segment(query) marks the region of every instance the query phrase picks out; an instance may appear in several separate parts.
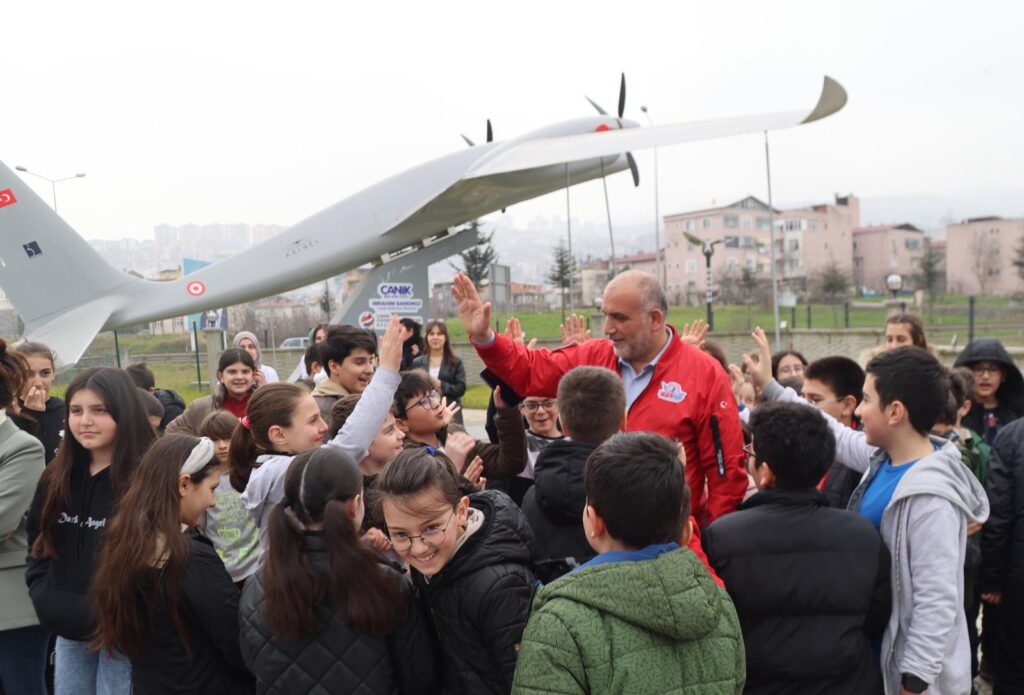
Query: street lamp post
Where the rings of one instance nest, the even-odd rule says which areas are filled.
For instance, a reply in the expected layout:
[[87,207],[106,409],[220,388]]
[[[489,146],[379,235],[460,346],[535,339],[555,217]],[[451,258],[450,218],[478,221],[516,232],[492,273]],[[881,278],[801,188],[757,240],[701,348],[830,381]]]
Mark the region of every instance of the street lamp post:
[[55,179],[50,178],[29,170],[23,166],[17,166],[14,168],[18,171],[35,176],[50,183],[52,192],[54,213],[57,212],[56,184],[57,183],[77,178],[82,178],[87,175],[84,173],[78,173],[72,176]]
[[702,247],[702,251],[706,260],[706,290],[707,322],[709,331],[714,330],[713,297],[711,262],[714,251],[714,246],[722,242],[721,239],[713,240],[703,240],[696,236],[685,232],[684,235],[689,242]]
[[[667,264],[662,256],[661,245],[661,220],[659,210],[658,161],[658,147],[653,148],[654,164],[654,188],[655,210],[655,264],[656,276],[662,286],[664,291],[667,291]],[[642,105],[641,110],[647,118],[649,125],[653,127],[653,121],[650,116],[647,105]]]

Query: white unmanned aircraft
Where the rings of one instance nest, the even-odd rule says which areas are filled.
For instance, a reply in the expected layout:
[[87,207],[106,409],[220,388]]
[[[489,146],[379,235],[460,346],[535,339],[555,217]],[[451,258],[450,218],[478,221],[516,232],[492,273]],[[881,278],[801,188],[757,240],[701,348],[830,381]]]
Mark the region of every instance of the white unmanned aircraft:
[[240,303],[300,287],[340,273],[446,232],[450,228],[525,200],[629,168],[636,174],[631,150],[779,129],[819,120],[840,110],[846,104],[847,94],[839,83],[826,76],[816,105],[800,110],[646,127],[622,118],[624,91],[620,93],[619,118],[605,114],[558,123],[509,141],[489,142],[444,156],[386,179],[303,220],[271,239],[175,281],[146,281],[114,269],[11,170],[0,162],[0,285],[26,324],[25,336],[48,344],[66,365],[77,361],[98,332]]

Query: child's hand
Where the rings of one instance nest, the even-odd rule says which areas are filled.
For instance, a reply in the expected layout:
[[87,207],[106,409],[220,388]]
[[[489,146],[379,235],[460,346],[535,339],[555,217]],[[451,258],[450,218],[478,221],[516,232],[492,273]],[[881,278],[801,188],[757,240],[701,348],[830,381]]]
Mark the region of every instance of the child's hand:
[[483,460],[477,455],[472,461],[465,471],[464,476],[477,490],[483,490],[486,484],[486,478],[482,477],[483,469]]
[[258,388],[262,386],[266,383],[266,376],[262,369],[258,369],[253,372],[253,378],[254,386]]
[[683,342],[699,348],[704,344],[706,336],[710,329],[703,319],[696,319],[692,325],[684,323],[684,327],[680,334],[680,338]]
[[771,349],[763,329],[757,327],[753,332],[752,336],[758,348],[758,357],[756,361],[748,354],[743,355],[744,364],[755,388],[760,392],[764,390],[772,380],[771,365]]
[[728,366],[729,373],[731,380],[734,393],[738,395],[739,388],[745,383],[745,378],[741,369],[734,364],[730,363]]
[[537,338],[530,339],[529,345],[525,343],[525,334],[522,330],[519,320],[515,317],[510,317],[507,322],[506,326],[505,335],[515,343],[519,345],[526,344],[528,349],[533,349],[537,342]]
[[461,408],[456,400],[449,404],[446,397],[443,397],[441,403],[443,410],[444,408],[445,414],[443,420],[443,426],[447,426],[452,420],[455,414],[459,412]]
[[466,468],[467,458],[477,445],[477,440],[466,432],[450,432],[445,444],[445,453],[455,466],[456,469],[461,475]]
[[586,323],[585,318],[581,315],[572,314],[567,319],[566,324],[560,324],[560,328],[563,346],[573,342],[582,343],[591,338],[591,331],[586,328]]
[[378,528],[371,528],[361,537],[365,543],[378,552],[383,553],[390,549],[391,545],[390,541],[386,535]]
[[401,329],[400,318],[396,315],[392,315],[391,320],[379,344],[379,366],[396,372],[400,370],[401,364],[403,341],[400,333]]

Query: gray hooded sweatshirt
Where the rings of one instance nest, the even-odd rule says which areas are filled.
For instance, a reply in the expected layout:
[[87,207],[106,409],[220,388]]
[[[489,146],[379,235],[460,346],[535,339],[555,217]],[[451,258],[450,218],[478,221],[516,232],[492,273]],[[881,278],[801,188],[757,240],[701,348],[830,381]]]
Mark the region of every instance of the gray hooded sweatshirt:
[[[343,427],[331,441],[323,446],[339,448],[358,462],[363,459],[391,409],[395,392],[401,380],[400,373],[384,368],[378,368]],[[272,507],[283,498],[286,471],[294,456],[279,454],[266,454],[258,457],[245,490],[241,496],[242,502],[259,529],[261,557],[266,548],[266,520]]]
[[[983,523],[989,516],[989,503],[983,488],[963,462],[955,443],[936,437],[930,438],[937,451],[918,460],[902,477],[882,515],[881,535],[892,557],[892,614],[882,639],[881,664],[886,694],[898,695],[903,672],[916,675],[929,684],[928,695],[966,695],[971,692],[971,661],[964,605],[963,569],[966,550],[967,522]],[[836,460],[864,474],[849,503],[849,509],[857,511],[865,491],[888,454],[868,444],[864,433],[846,427],[823,412],[836,439]],[[796,392],[773,381],[764,391],[767,399],[803,403]]]

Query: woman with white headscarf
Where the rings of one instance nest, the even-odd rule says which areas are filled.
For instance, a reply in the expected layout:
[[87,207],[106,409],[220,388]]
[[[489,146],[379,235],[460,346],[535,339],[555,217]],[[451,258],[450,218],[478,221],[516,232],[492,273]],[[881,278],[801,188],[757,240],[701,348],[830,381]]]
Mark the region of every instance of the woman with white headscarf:
[[257,386],[261,386],[265,384],[274,383],[279,381],[279,376],[274,368],[262,362],[262,354],[260,345],[256,336],[252,332],[246,331],[240,331],[235,336],[233,340],[233,347],[246,350],[252,357],[256,365],[256,372],[254,372],[254,380]]

